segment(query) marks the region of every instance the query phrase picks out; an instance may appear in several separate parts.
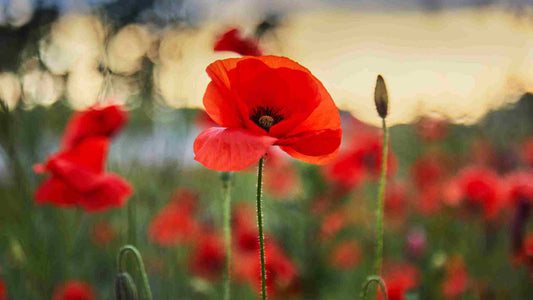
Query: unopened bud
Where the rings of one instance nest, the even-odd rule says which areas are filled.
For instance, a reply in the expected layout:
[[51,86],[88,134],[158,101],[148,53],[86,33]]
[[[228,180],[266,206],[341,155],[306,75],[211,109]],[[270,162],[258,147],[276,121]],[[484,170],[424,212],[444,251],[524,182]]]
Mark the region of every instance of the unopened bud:
[[115,300],[137,300],[138,296],[137,289],[133,279],[128,273],[125,272],[117,274],[115,278]]
[[384,80],[382,76],[378,75],[375,88],[375,92],[374,96],[376,108],[378,113],[381,118],[385,118],[387,116],[388,112],[388,95],[386,85]]

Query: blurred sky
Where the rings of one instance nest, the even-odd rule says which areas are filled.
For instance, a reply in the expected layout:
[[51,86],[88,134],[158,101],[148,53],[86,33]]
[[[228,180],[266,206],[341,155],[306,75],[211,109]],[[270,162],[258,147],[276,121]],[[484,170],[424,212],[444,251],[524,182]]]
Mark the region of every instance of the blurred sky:
[[[127,54],[133,57],[112,57],[105,45],[108,21],[92,17],[59,17],[49,34],[43,34],[39,47],[40,57],[54,76],[36,71],[27,77],[25,90],[42,91],[55,89],[65,79],[67,98],[77,110],[93,103],[103,93],[115,92],[125,99],[133,92],[131,75],[139,70],[143,55],[149,56],[151,45],[155,47],[155,58],[150,57],[156,94],[173,107],[202,108],[202,95],[209,80],[204,69],[212,60],[235,56],[234,53],[214,53],[212,47],[217,36],[229,27],[241,27],[245,34],[253,34],[255,27],[270,14],[280,15],[280,25],[273,33],[262,38],[261,46],[266,54],[287,56],[305,65],[323,82],[340,108],[349,111],[365,122],[377,124],[379,120],[373,108],[372,91],[377,74],[384,75],[391,97],[390,124],[411,123],[421,115],[431,114],[458,123],[475,123],[487,112],[518,101],[523,94],[533,90],[533,1],[431,0],[387,1],[383,0],[341,1],[299,1],[273,0],[259,1],[171,0],[118,1],[104,0],[78,1],[56,0],[0,0],[0,38],[3,48],[0,52],[0,71],[18,69],[13,66],[14,59],[31,39],[26,27],[39,26],[43,18],[33,8],[56,9],[60,16],[93,12],[95,8],[103,8],[116,27],[121,28],[127,24],[136,23],[145,26],[132,29],[117,42],[118,55]],[[98,65],[118,58],[132,72],[104,78]],[[27,23],[38,14],[40,22]],[[130,51],[119,51],[126,46]],[[135,55],[132,46],[138,47]],[[10,69],[1,64],[11,65]]]

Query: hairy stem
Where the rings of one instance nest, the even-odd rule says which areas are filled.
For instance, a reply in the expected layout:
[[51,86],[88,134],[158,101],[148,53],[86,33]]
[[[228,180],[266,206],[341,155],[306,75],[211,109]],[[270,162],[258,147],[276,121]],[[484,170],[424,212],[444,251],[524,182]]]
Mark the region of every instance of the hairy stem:
[[266,281],[265,260],[264,242],[263,227],[263,223],[262,200],[262,184],[263,168],[264,158],[262,157],[259,161],[258,165],[257,188],[257,203],[256,201],[257,209],[257,219],[259,235],[260,250],[261,270],[261,284],[262,298],[263,300],[267,299],[266,290],[266,286],[265,279]]

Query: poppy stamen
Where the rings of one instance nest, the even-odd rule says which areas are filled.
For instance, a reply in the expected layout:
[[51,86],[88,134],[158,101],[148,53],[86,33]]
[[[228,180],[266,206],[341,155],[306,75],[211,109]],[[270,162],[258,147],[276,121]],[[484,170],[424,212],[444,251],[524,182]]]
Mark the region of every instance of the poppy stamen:
[[251,114],[250,119],[259,126],[264,129],[268,132],[271,127],[276,124],[283,120],[285,118],[279,114],[280,110],[276,110],[271,107],[258,107],[253,109]]

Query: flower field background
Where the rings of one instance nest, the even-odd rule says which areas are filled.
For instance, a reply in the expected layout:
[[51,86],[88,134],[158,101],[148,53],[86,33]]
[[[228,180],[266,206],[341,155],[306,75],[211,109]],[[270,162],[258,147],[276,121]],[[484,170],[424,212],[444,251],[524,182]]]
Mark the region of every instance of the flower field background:
[[[131,277],[140,299],[145,299],[146,286],[133,254],[117,258],[124,245],[134,245],[141,255],[153,299],[223,299],[229,279],[232,299],[259,299],[261,295],[260,246],[256,216],[257,158],[263,162],[263,204],[267,290],[268,299],[359,299],[368,276],[373,274],[378,231],[375,224],[382,157],[382,130],[372,125],[391,114],[384,204],[384,239],[382,276],[389,299],[533,299],[533,95],[529,93],[529,73],[510,72],[505,83],[498,82],[498,99],[465,104],[463,99],[482,95],[479,82],[471,94],[445,86],[437,98],[447,95],[451,99],[422,102],[420,112],[405,113],[401,100],[419,96],[394,92],[400,78],[387,69],[377,82],[387,81],[389,93],[375,112],[372,96],[361,101],[361,93],[341,94],[344,87],[315,59],[304,55],[290,59],[261,55],[285,53],[274,49],[287,45],[286,54],[302,51],[289,43],[270,47],[271,37],[294,25],[270,15],[255,24],[252,34],[227,25],[203,31],[179,17],[170,21],[159,15],[122,15],[115,20],[113,6],[88,13],[71,15],[36,7],[29,11],[0,1],[9,17],[0,20],[0,41],[8,45],[0,53],[0,299],[121,299],[117,293]],[[219,146],[219,126],[238,129],[241,136],[229,136],[235,148]],[[226,248],[224,226],[227,195],[231,198],[231,249]],[[243,93],[244,102],[229,102],[224,89]],[[523,53],[508,45],[509,60],[519,63]],[[278,126],[290,122],[310,130],[303,132]],[[307,118],[315,109],[322,115],[310,126]],[[490,70],[508,70],[503,62]],[[229,260],[230,279],[224,274]],[[425,95],[424,80],[417,83]],[[172,27],[155,29],[145,24]],[[269,101],[286,109],[275,110]],[[436,101],[440,109],[430,113]],[[249,112],[237,106],[246,103]],[[380,291],[375,298],[385,299]]]

